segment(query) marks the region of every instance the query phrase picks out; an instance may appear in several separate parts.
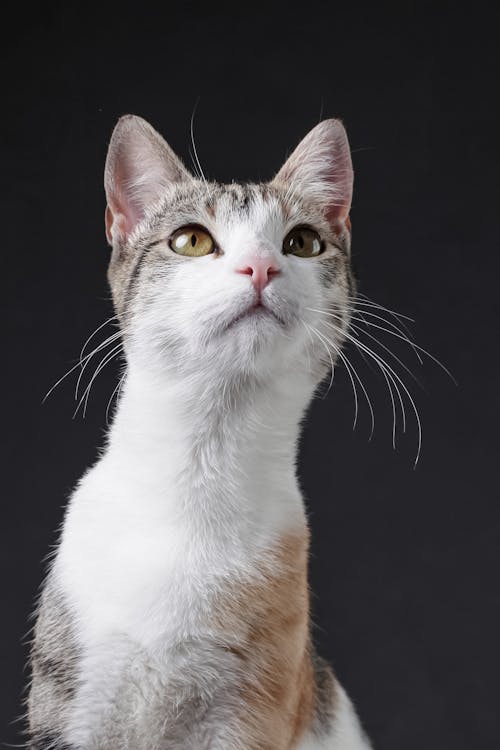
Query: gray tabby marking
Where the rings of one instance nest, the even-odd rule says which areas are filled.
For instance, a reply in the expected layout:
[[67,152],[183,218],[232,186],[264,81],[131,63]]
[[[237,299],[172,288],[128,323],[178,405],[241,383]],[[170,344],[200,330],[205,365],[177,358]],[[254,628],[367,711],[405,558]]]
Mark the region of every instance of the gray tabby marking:
[[76,689],[76,664],[79,653],[75,644],[69,609],[49,574],[41,597],[31,654],[32,680],[28,706],[32,750],[54,748],[58,750],[67,750],[68,746],[58,741],[58,734],[63,731],[66,712]]

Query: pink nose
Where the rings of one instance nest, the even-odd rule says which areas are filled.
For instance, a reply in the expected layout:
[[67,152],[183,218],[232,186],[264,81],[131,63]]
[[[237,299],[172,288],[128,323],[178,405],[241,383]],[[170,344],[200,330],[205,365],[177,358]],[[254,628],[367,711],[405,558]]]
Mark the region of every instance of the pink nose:
[[280,272],[280,268],[274,260],[269,257],[254,257],[240,267],[235,272],[251,276],[252,283],[259,292],[268,284],[272,277],[276,275]]

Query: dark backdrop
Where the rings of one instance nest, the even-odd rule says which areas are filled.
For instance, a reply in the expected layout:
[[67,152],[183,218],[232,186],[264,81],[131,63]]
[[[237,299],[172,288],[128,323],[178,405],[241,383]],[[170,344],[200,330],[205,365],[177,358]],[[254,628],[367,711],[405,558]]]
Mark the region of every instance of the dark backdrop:
[[208,175],[221,180],[270,178],[287,153],[320,117],[340,116],[346,124],[354,152],[357,188],[352,212],[354,259],[361,290],[373,299],[415,318],[415,339],[446,363],[459,382],[457,388],[431,360],[421,366],[410,349],[401,344],[396,352],[417,375],[422,389],[399,368],[420,409],[424,449],[415,470],[416,426],[409,413],[406,436],[398,429],[397,451],[391,447],[391,405],[382,381],[349,349],[375,401],[376,430],[371,442],[367,404],[361,404],[358,427],[352,431],[353,399],[348,378],[341,367],[329,396],[313,403],[302,444],[301,476],[310,507],[313,541],[311,568],[317,641],[355,701],[379,750],[477,750],[498,748],[498,552],[500,525],[497,483],[498,429],[496,308],[498,293],[497,159],[498,123],[494,109],[496,21],[476,4],[444,3],[355,4],[329,3],[273,4],[117,4],[90,17],[83,4],[68,2],[3,18],[2,69],[2,126],[3,408],[2,599],[0,741],[19,742],[19,729],[10,723],[19,712],[27,649],[21,642],[42,573],[41,562],[55,540],[66,496],[103,441],[106,404],[116,379],[116,365],[105,369],[96,383],[85,419],[72,420],[74,378],[69,378],[42,407],[45,391],[74,362],[87,335],[112,312],[105,277],[108,254],[104,236],[102,173],[108,137],[118,116],[131,111],[151,120],[185,159],[189,160],[189,122],[196,103],[195,132],[200,159]]

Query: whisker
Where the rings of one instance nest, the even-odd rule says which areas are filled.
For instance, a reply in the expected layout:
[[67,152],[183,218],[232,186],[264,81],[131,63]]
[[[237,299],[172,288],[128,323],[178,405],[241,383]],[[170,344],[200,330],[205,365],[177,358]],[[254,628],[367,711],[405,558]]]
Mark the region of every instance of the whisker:
[[45,402],[56,388],[72,373],[85,362],[89,360],[104,346],[110,343],[122,334],[117,332],[107,339],[103,344],[98,347],[84,357],[78,360],[78,362],[74,365],[61,377],[56,381],[42,399],[42,403],[46,403]]
[[[393,445],[395,441],[395,409],[393,391],[393,387],[397,394],[400,404],[403,422],[403,432],[406,432],[406,412],[403,399],[400,391],[400,387],[408,399],[415,415],[418,431],[418,443],[415,466],[418,462],[421,450],[422,432],[420,417],[414,400],[406,385],[396,371],[378,354],[359,339],[359,334],[363,334],[371,339],[387,352],[420,385],[420,383],[414,374],[393,351],[369,331],[352,322],[349,327],[358,337],[354,336],[330,323],[331,327],[344,334],[348,340],[352,341],[359,351],[365,351],[376,362],[385,378],[389,391],[393,408]],[[430,359],[442,369],[456,385],[456,380],[452,374],[442,362],[425,349],[411,340],[411,334],[406,326],[399,318],[403,318],[412,321],[408,316],[403,315],[370,300],[363,295],[359,295],[350,308],[353,313],[351,320],[382,331],[402,341],[412,347],[420,363],[424,362],[419,352]],[[365,309],[365,307],[383,311],[394,317],[398,321],[396,325],[382,316]],[[333,313],[318,309],[308,308],[318,313],[329,316],[342,322],[341,317]],[[381,325],[373,320],[366,320],[365,316],[380,320],[386,325]],[[365,301],[359,299],[359,296],[365,297]],[[401,329],[408,332],[408,337]]]
[[[379,328],[395,335],[395,333],[389,329],[379,326],[371,321],[365,320],[364,315],[369,315],[381,320],[396,330],[399,334],[400,338],[412,347],[419,362],[424,364],[417,350],[419,347],[409,338],[404,335],[403,331],[394,324],[381,316],[365,311],[361,312],[357,310],[358,315],[352,314],[350,320],[360,321],[366,325]],[[305,308],[311,311],[315,312],[335,318],[341,323],[343,318],[338,314],[328,311],[312,308]],[[381,342],[366,331],[363,331],[384,348],[396,359],[399,358]],[[415,375],[399,360],[397,361],[409,372],[414,379],[416,379]],[[350,327],[354,327],[352,323]]]
[[195,142],[194,135],[194,119],[199,99],[195,103],[191,117],[190,124],[190,133],[192,145],[194,156],[195,165],[199,171],[202,178],[205,183],[207,182],[199,160]]
[[389,313],[397,319],[402,318],[411,322],[415,322],[413,318],[404,314],[395,311],[371,299],[362,293],[358,292],[354,301],[357,304],[361,304],[370,307],[377,308],[384,311]]
[[109,426],[109,414],[112,402],[116,394],[117,402],[120,397],[120,395],[123,383],[125,377],[125,373],[123,373],[113,391],[108,401],[105,415],[106,423]]
[[388,353],[403,368],[422,389],[424,388],[416,376],[402,360],[387,346],[375,336],[370,332],[363,329],[356,325],[351,325],[351,329],[368,337],[376,343]]
[[73,415],[73,418],[75,418],[83,402],[84,405],[83,410],[83,415],[85,418],[88,401],[93,384],[97,376],[108,363],[112,361],[117,354],[122,350],[123,346],[122,341],[109,352],[107,352],[98,365],[90,381],[80,399]]
[[[403,400],[396,382],[395,382],[390,372],[386,372],[385,368],[380,365],[380,363],[376,362],[386,383],[389,392],[391,403],[393,416],[392,435],[392,441],[393,449],[396,450],[396,437],[397,419],[396,406],[394,398],[393,387],[397,394],[402,416],[402,429],[404,434],[406,431],[406,413]],[[363,350],[359,347],[357,347],[360,354],[363,354]],[[351,339],[355,345],[356,347],[356,342]]]
[[[351,369],[359,384],[363,392],[369,408],[371,419],[371,429],[369,439],[370,441],[373,437],[375,426],[375,420],[373,406],[370,398],[364,384],[352,363],[347,356],[345,352],[325,335],[323,334],[326,340],[334,349],[343,362],[348,370]],[[356,419],[355,420],[353,430],[356,425]],[[323,323],[327,321],[319,321]],[[357,409],[356,411],[356,416],[357,418]]]
[[[352,336],[348,336],[355,346],[360,347],[370,356],[372,356],[379,365],[381,367],[387,368],[388,375],[395,378],[397,382],[401,385],[409,400],[416,418],[418,433],[418,446],[414,466],[418,463],[421,449],[422,435],[422,430],[420,418],[415,402],[412,396],[404,382],[398,374],[381,356],[376,353],[369,347]],[[396,386],[396,390],[399,395],[403,412],[404,408],[401,396],[399,392],[399,387]],[[406,419],[404,418],[405,423],[403,432],[406,427]]]
[[459,385],[457,381],[452,374],[444,364],[428,351],[422,347],[413,342],[409,342],[407,338],[396,332],[374,323],[368,323],[372,326],[390,334],[398,338],[411,345],[433,361],[445,372],[455,385]]
[[376,318],[382,321],[393,328],[403,336],[406,334],[408,343],[412,348],[420,364],[423,365],[423,360],[418,352],[413,340],[413,337],[409,329],[405,324],[398,320],[399,325],[401,325],[401,328],[397,325],[388,320],[382,316],[366,310],[360,310],[355,307],[351,308],[353,313],[352,318],[357,318],[356,313],[358,314],[366,325],[372,325],[371,321],[366,321],[365,316],[368,316]]
[[[374,341],[398,362],[398,363],[412,378],[420,387],[422,387],[417,377],[393,351],[368,331],[364,330],[358,326],[351,323],[350,329],[357,333],[361,333],[367,336]],[[348,332],[344,333],[342,329],[335,326],[327,321],[320,321],[328,325],[329,325],[339,333],[345,335],[350,339]]]
[[[355,430],[357,423],[359,408],[359,403],[356,385],[352,375],[350,366],[347,364],[341,354],[341,359],[343,360],[350,379],[353,391],[355,407],[353,426],[353,430]],[[330,343],[338,354],[340,355],[339,349],[326,337],[321,334],[315,327],[311,325],[311,329],[320,339],[324,343],[325,347],[329,353],[331,360],[331,354],[326,342]]]
[[114,320],[117,320],[117,315],[113,315],[106,320],[97,327],[90,335],[86,340],[82,347],[80,354],[80,360],[82,359],[85,353],[85,350],[87,346],[97,333],[109,323],[110,323]]
[[[42,400],[42,405],[47,400],[52,393],[58,386],[61,383],[73,372],[79,367],[81,366],[82,362],[80,359],[75,365],[71,367],[71,369],[66,372],[62,377],[57,380],[45,395]],[[86,355],[89,356],[91,355]]]
[[83,364],[83,366],[77,380],[75,388],[74,399],[77,400],[81,381],[84,375],[86,369],[93,356],[101,351],[121,337],[121,331],[118,331],[113,334],[109,336],[106,340],[99,345],[85,358],[86,360],[84,365],[82,359],[79,364]]
[[[349,340],[358,348],[360,352],[365,351],[368,355],[372,357],[380,369],[385,380],[389,391],[393,412],[393,428],[392,432],[393,438],[393,448],[395,449],[396,426],[397,422],[395,405],[392,387],[393,386],[397,394],[401,410],[402,418],[402,425],[403,433],[406,433],[406,413],[403,400],[398,386],[391,372],[396,374],[384,360],[366,345],[354,336],[331,323],[327,321],[322,320],[323,323],[330,326],[340,334],[345,336]],[[387,351],[414,377],[412,373],[406,367],[390,350]],[[392,372],[386,371],[385,366],[389,368]],[[351,329],[356,329],[352,325]],[[364,330],[363,333],[368,334]]]
[[[325,396],[327,395],[333,384],[334,376],[334,364],[332,356],[330,351],[324,342],[322,342],[326,349],[331,363],[331,373],[330,382]],[[308,329],[314,331],[312,332],[318,334],[314,327],[310,326],[302,320],[303,325]]]

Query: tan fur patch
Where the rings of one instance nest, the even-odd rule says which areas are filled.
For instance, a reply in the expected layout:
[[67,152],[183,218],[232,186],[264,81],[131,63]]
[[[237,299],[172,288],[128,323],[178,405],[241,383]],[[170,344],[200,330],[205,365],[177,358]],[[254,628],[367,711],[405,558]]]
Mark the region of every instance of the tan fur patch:
[[243,677],[240,690],[241,708],[240,718],[243,744],[249,750],[284,750],[292,747],[312,721],[315,699],[315,684],[310,652],[309,627],[309,596],[307,580],[308,532],[305,528],[301,532],[282,538],[261,563],[257,574],[251,583],[244,582],[223,595],[217,605],[217,631],[226,633],[235,643],[227,647],[241,660]]

